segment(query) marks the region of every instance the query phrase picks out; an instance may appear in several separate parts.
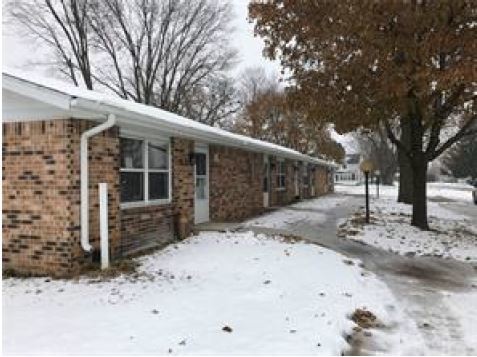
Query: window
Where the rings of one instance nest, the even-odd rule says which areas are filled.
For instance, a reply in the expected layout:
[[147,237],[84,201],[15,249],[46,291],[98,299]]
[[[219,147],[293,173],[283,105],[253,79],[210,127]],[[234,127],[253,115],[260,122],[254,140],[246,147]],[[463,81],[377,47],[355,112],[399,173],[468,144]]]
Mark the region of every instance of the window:
[[143,142],[139,140],[127,139],[120,139],[121,174],[121,202],[141,201],[144,200],[144,153]]
[[169,199],[169,164],[168,145],[161,145],[150,143],[148,143],[148,177],[149,183],[148,185],[149,193],[148,200]]
[[277,182],[277,189],[280,190],[285,190],[286,188],[286,166],[284,161],[278,161],[277,164],[277,172],[276,176]]
[[158,201],[163,200],[169,200],[170,191],[169,150],[169,142],[160,143],[153,141],[125,138],[120,138],[121,174],[121,203]]

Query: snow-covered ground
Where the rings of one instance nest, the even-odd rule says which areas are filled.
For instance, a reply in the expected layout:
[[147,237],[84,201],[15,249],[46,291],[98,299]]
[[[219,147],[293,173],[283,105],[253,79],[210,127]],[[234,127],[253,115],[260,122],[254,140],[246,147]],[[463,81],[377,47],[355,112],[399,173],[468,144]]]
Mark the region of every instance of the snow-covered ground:
[[444,297],[444,302],[452,313],[458,320],[462,327],[460,332],[463,336],[464,344],[468,346],[473,346],[473,352],[477,353],[477,335],[476,331],[477,325],[477,310],[475,307],[477,303],[477,292],[472,292],[459,293],[449,292],[443,293]]
[[[438,200],[448,200],[472,203],[472,191],[473,187],[471,185],[464,183],[450,183],[434,182],[432,183],[427,183],[427,194],[428,198]],[[335,184],[335,192],[340,193],[358,195],[363,195],[365,192],[365,188],[363,184],[355,183],[350,184]],[[398,192],[398,187],[397,183],[393,186],[389,186],[379,185],[379,191],[380,197],[387,198],[397,198]],[[370,194],[376,196],[377,189],[375,184],[370,184]]]
[[398,203],[394,199],[384,198],[377,199],[373,198],[370,205],[372,224],[363,225],[364,208],[360,210],[354,218],[341,222],[340,229],[340,236],[364,242],[373,246],[404,255],[429,255],[455,259],[467,262],[477,262],[477,223],[467,216],[455,213],[443,207],[438,202],[428,202],[429,224],[432,230],[428,231],[423,231],[410,225],[410,219],[412,206]]
[[398,303],[385,285],[372,274],[362,269],[358,262],[316,245],[245,233],[212,233],[206,232],[153,254],[139,258],[139,274],[119,277],[109,280],[83,278],[76,281],[39,278],[20,279],[12,278],[3,280],[3,352],[7,354],[269,354],[305,354],[336,355],[349,348],[346,338],[356,326],[349,317],[356,308],[366,308],[373,312],[388,328],[370,330],[385,352],[393,354],[418,354],[423,352],[418,346],[424,346],[414,323],[400,312]]
[[326,210],[335,207],[342,205],[347,200],[346,197],[338,196],[324,196],[317,199],[306,200],[266,214],[251,219],[244,223],[244,226],[249,227],[261,227],[279,229],[285,228],[295,224],[310,222],[322,222],[326,220]]

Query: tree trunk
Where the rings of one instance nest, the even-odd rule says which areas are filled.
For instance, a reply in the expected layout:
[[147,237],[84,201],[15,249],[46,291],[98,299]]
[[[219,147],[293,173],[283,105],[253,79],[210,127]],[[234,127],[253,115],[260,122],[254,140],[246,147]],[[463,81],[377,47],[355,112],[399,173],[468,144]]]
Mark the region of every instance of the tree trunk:
[[[409,204],[413,204],[413,172],[410,160],[402,149],[398,148],[398,160],[400,176],[399,177],[398,202]],[[400,119],[401,136],[400,140],[406,148],[410,148],[411,144],[411,121],[407,118]]]
[[412,165],[412,170],[413,174],[412,176],[414,197],[413,201],[412,220],[412,225],[417,227],[423,230],[429,230],[428,222],[427,217],[427,204],[426,181],[427,177],[428,163],[423,154],[417,155],[413,160]]

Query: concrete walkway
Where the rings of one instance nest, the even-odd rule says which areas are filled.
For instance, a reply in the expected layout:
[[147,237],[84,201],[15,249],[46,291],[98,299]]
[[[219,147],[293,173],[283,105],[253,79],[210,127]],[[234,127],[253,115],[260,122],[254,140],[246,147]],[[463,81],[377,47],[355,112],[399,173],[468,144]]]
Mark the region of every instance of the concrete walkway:
[[[294,235],[351,257],[360,259],[366,268],[374,273],[387,284],[410,318],[414,319],[426,342],[430,354],[470,355],[477,354],[477,346],[465,346],[462,340],[462,328],[456,318],[452,316],[442,299],[445,292],[464,292],[477,288],[477,267],[456,261],[430,257],[409,257],[401,256],[351,240],[337,238],[337,227],[339,220],[349,217],[363,202],[363,198],[359,196],[346,196],[347,200],[335,207],[324,210],[311,209],[311,211],[326,215],[326,222],[321,219],[316,222],[300,222],[288,225],[283,229],[271,229],[260,227],[240,227],[234,226],[234,230],[251,230],[258,233]],[[363,354],[374,354],[379,351],[379,346],[361,345],[358,353]],[[456,211],[463,211],[462,205],[456,204]],[[452,208],[452,204],[446,204],[446,208]],[[297,209],[289,207],[282,209]]]

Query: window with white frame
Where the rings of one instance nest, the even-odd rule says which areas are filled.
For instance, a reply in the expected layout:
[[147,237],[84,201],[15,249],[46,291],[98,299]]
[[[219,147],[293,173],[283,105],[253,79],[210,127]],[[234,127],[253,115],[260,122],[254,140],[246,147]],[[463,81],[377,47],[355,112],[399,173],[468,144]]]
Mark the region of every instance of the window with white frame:
[[277,169],[276,173],[277,187],[278,190],[285,190],[286,188],[286,168],[285,161],[277,161]]
[[168,201],[170,196],[169,141],[157,141],[129,138],[120,138],[120,148],[121,166],[120,170],[121,180],[121,203],[144,202],[155,202]]

